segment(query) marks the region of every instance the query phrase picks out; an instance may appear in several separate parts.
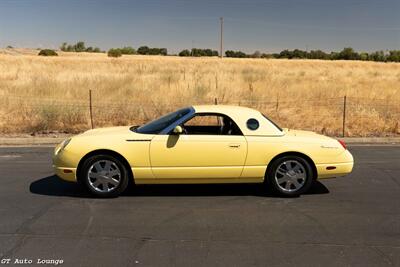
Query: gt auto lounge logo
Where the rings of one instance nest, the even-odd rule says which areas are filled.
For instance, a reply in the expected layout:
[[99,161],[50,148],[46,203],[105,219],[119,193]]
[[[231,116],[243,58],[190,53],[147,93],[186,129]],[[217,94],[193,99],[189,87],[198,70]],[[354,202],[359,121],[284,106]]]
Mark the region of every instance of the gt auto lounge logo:
[[60,259],[37,259],[17,258],[13,259],[9,258],[2,258],[0,262],[1,265],[33,265],[31,264],[40,265],[51,265],[55,266],[62,265],[64,262],[64,260]]

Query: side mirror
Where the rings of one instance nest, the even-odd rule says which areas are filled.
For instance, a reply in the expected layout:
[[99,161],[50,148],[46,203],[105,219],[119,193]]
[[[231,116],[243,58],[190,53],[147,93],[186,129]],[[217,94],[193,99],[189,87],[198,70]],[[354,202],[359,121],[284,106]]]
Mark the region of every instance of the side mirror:
[[178,125],[178,126],[175,127],[173,131],[173,133],[178,135],[183,133],[183,128],[182,127]]

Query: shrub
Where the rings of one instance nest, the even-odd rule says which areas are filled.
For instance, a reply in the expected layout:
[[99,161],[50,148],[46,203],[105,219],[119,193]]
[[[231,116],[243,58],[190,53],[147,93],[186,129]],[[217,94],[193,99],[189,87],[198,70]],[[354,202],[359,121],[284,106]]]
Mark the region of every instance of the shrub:
[[48,49],[44,49],[40,51],[38,55],[41,56],[58,56],[58,55],[54,50]]
[[122,55],[121,49],[116,48],[118,49],[111,48],[113,49],[111,49],[108,51],[108,55],[109,57],[113,57],[118,58],[116,57],[121,57]]
[[37,111],[38,119],[36,124],[34,127],[36,131],[39,131],[56,129],[58,125],[59,121],[59,119],[62,113],[59,107],[58,106],[49,104],[50,105],[44,105],[39,107]]

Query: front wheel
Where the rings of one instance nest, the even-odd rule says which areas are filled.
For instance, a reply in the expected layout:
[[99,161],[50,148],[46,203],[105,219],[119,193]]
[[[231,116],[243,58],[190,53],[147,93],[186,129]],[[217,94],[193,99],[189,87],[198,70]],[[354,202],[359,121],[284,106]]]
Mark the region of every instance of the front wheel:
[[311,167],[309,163],[304,159],[300,157],[296,156],[285,156],[274,161],[268,171],[267,176],[268,182],[274,191],[283,196],[298,196],[308,191],[312,184],[313,180],[313,172]]
[[98,197],[116,197],[120,195],[126,188],[128,184],[128,175],[127,171],[125,167],[119,160],[112,156],[108,155],[96,155],[89,158],[84,162],[81,174],[81,179],[86,188],[94,195]]

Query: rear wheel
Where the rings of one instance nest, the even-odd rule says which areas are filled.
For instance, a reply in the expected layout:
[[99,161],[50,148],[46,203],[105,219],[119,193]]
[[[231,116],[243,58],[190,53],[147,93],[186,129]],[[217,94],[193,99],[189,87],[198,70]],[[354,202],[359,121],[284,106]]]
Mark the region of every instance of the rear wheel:
[[297,156],[285,156],[274,161],[269,169],[267,176],[269,184],[273,190],[283,196],[297,196],[301,194],[306,192],[311,187],[313,180],[313,173],[312,169],[310,165],[304,158]]
[[96,155],[89,158],[84,162],[83,167],[81,173],[81,180],[88,190],[92,194],[99,197],[115,197],[120,195],[126,188],[128,184],[128,174],[125,166],[116,158],[112,156],[108,155]]

